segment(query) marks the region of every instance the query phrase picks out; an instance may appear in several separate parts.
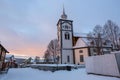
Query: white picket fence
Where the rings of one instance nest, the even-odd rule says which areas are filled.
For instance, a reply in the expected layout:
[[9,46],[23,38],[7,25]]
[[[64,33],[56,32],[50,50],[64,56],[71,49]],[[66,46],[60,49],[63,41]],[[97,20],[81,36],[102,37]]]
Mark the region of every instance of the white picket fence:
[[[99,74],[102,75],[115,76],[120,77],[120,73],[118,65],[118,63],[120,63],[120,61],[118,62],[116,59],[116,58],[115,54],[105,54],[107,55],[96,56],[92,56],[85,59],[86,69],[87,73]],[[118,55],[119,57],[120,55],[120,54]]]

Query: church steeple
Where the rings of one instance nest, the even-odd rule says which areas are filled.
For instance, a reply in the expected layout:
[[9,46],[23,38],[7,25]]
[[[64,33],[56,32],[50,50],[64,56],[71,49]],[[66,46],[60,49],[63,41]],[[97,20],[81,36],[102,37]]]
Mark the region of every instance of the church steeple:
[[67,14],[66,16],[64,5],[63,7],[63,11],[60,19],[58,20],[57,27],[58,32],[57,32],[59,47],[59,51],[57,52],[61,55],[59,55],[60,57],[60,61],[63,65],[65,63],[69,64],[73,64],[74,62],[73,58],[74,60],[73,55],[74,55],[73,46],[73,26],[72,22],[74,22],[72,20],[68,20],[67,18]]
[[65,14],[65,10],[63,5],[63,14],[61,16],[62,19],[67,19],[67,15]]

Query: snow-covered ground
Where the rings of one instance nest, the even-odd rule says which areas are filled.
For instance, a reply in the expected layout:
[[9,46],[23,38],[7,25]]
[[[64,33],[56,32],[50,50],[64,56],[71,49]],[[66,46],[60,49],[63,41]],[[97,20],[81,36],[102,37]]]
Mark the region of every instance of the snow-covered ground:
[[74,67],[85,66],[85,65],[80,64],[82,65],[70,64],[29,64],[32,66],[70,66]]
[[0,80],[120,80],[120,78],[113,77],[103,76],[95,75],[89,74],[91,75],[86,74],[85,68],[81,68],[76,70],[68,71],[58,71],[54,72],[46,71],[42,71],[37,69],[27,68],[18,68],[14,69],[15,68],[11,69],[10,69],[7,74],[1,75],[0,76]]

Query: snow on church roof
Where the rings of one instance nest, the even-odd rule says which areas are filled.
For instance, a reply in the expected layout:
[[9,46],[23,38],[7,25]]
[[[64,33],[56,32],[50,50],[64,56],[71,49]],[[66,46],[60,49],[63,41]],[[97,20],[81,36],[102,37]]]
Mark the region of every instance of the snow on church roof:
[[79,38],[76,43],[76,44],[73,48],[86,47],[87,47],[91,44],[90,43],[87,38]]
[[[86,37],[79,37],[75,45],[74,47],[73,45],[73,48],[77,48],[90,47],[97,46],[95,45],[97,44],[93,45],[91,43],[92,40],[88,40],[88,38]],[[107,45],[102,44],[103,47],[111,47],[111,44],[107,44]]]
[[87,37],[87,34],[85,33],[73,33],[73,36],[76,37]]

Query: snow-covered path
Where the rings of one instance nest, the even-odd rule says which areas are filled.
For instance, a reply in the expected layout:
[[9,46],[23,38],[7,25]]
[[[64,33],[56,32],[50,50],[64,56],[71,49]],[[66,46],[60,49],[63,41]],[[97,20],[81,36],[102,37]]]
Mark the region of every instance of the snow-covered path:
[[1,77],[0,80],[120,80],[120,78],[112,77],[101,76],[95,75],[87,75],[84,68],[83,70],[82,68],[77,70],[67,71],[58,71],[54,72],[46,71],[41,71],[36,69],[28,68],[17,68],[19,69],[15,68],[17,69],[10,69],[8,73],[9,74],[7,74],[2,77],[0,76]]

